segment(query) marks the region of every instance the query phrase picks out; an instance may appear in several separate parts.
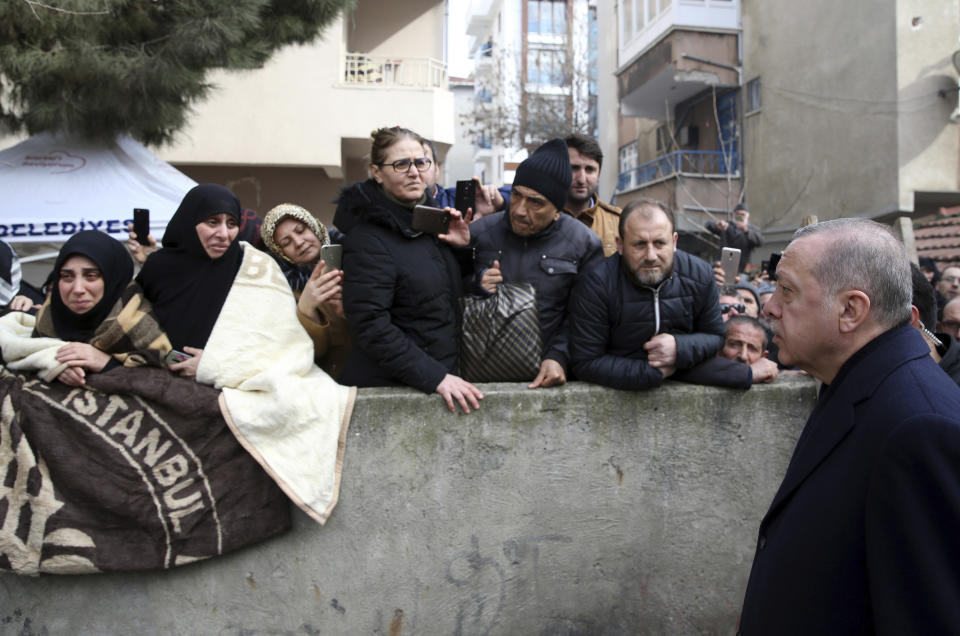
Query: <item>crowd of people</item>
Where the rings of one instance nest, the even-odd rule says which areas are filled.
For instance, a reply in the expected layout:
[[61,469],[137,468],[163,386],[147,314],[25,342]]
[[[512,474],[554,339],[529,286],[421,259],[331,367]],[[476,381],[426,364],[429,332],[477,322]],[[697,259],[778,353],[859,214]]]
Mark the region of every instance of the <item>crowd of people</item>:
[[[499,188],[476,181],[475,201],[467,210],[454,209],[455,189],[441,187],[435,144],[406,128],[388,127],[372,133],[368,179],[341,189],[332,227],[325,227],[310,211],[291,203],[280,204],[252,225],[236,197],[221,185],[203,184],[188,192],[166,229],[160,247],[151,235],[144,247],[132,232],[126,247],[141,269],[133,282],[133,266],[114,238],[83,231],[64,245],[52,272],[46,301],[8,293],[10,311],[39,310],[38,323],[72,344],[63,348],[61,382],[82,385],[84,375],[117,364],[119,342],[106,354],[94,339],[99,325],[132,301],[151,318],[153,340],[137,343],[161,352],[170,370],[192,378],[242,260],[243,239],[272,254],[294,298],[297,318],[314,344],[315,363],[341,384],[359,387],[405,385],[440,395],[450,410],[477,410],[483,395],[477,380],[516,380],[516,370],[480,377],[464,369],[464,297],[474,297],[508,311],[512,286],[527,285],[535,297],[534,335],[502,332],[504,351],[517,339],[536,356],[522,378],[532,390],[576,379],[622,389],[645,389],[660,386],[665,379],[739,388],[772,381],[788,369],[780,360],[763,307],[776,289],[775,272],[748,266],[751,250],[763,243],[745,205],[738,204],[729,218],[707,225],[725,244],[742,250],[736,278],[679,248],[674,212],[656,200],[636,199],[621,210],[600,200],[597,193],[603,155],[596,140],[579,134],[546,142],[518,166],[512,185]],[[930,343],[932,356],[960,382],[960,269],[928,264],[915,286],[934,283],[939,319],[919,300],[918,326]],[[448,230],[438,233],[414,228],[414,208],[421,205],[444,209],[449,218]],[[330,268],[321,255],[327,245],[342,245],[342,264]],[[487,358],[500,355],[496,341]]]
[[[595,140],[579,135],[547,141],[520,164],[509,190],[477,183],[475,204],[455,210],[455,191],[439,186],[436,148],[413,131],[393,126],[373,132],[368,179],[342,189],[331,229],[299,205],[282,204],[267,212],[255,236],[237,197],[221,185],[201,184],[187,192],[158,245],[123,244],[98,231],[79,232],[60,249],[44,300],[13,295],[20,268],[0,252],[1,285],[14,319],[38,309],[31,338],[59,338],[53,368],[43,379],[78,386],[112,367],[153,364],[218,387],[264,387],[263,366],[295,366],[291,361],[312,356],[326,374],[304,360],[305,386],[325,388],[349,412],[347,386],[405,385],[440,395],[451,411],[478,409],[483,395],[469,358],[485,357],[483,381],[521,378],[536,391],[577,379],[621,389],[653,389],[668,379],[745,389],[793,368],[822,382],[817,402],[761,528],[741,618],[741,633],[950,633],[960,621],[960,550],[954,536],[960,523],[960,345],[960,268],[910,263],[903,246],[887,228],[866,219],[836,219],[799,229],[774,270],[749,277],[749,254],[762,240],[743,205],[710,229],[742,252],[737,275],[680,250],[673,211],[658,201],[638,199],[620,209],[599,201],[596,190],[603,157]],[[297,396],[288,392],[281,400],[271,393],[252,415],[256,420]],[[424,228],[416,219],[425,204],[444,221]],[[342,267],[324,260],[325,247],[342,244]],[[247,362],[239,379],[231,362],[236,352]],[[271,386],[278,392],[291,384],[281,372]],[[317,399],[307,421],[319,417],[326,402]],[[477,332],[497,330],[491,344]],[[16,336],[5,331],[3,352]],[[131,256],[143,265],[135,278]]]

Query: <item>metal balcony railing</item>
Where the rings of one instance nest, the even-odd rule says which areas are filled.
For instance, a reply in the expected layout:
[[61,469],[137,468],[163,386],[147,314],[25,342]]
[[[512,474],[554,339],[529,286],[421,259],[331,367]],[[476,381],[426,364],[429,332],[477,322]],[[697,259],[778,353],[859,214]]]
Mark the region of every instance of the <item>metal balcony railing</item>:
[[632,169],[619,174],[617,191],[621,192],[638,188],[648,183],[679,174],[710,176],[716,175],[739,174],[740,166],[740,153],[723,153],[719,151],[676,151],[640,165]]
[[447,68],[442,62],[433,58],[422,57],[408,57],[400,58],[352,53],[347,53],[343,59],[343,82],[351,86],[430,88],[447,88]]

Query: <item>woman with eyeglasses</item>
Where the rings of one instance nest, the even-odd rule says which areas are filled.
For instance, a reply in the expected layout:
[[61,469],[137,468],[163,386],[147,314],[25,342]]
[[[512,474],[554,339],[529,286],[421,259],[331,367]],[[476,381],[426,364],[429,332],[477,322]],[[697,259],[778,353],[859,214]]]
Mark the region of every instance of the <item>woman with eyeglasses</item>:
[[427,393],[439,393],[453,412],[457,402],[465,413],[479,407],[480,390],[458,376],[461,280],[463,273],[460,263],[469,264],[469,228],[460,213],[447,207],[451,217],[449,233],[435,236],[412,229],[413,208],[418,204],[437,206],[425,193],[425,176],[433,163],[424,153],[424,140],[415,132],[397,126],[374,131],[371,136],[370,179],[346,187],[341,193],[333,223],[345,234],[343,264],[343,307],[354,344],[340,377],[341,384],[364,386],[410,385]]

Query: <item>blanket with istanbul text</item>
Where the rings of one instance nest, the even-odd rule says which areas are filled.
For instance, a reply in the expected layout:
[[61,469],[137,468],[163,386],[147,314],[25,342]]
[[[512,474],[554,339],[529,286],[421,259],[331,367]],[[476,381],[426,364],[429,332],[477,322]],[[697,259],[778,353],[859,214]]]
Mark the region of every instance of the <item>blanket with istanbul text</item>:
[[72,574],[122,570],[169,568],[222,554],[281,533],[290,527],[290,502],[262,468],[237,441],[219,411],[219,391],[160,369],[120,367],[88,375],[85,387],[70,387],[58,382],[46,383],[32,373],[25,375],[0,368],[0,568],[20,574]]

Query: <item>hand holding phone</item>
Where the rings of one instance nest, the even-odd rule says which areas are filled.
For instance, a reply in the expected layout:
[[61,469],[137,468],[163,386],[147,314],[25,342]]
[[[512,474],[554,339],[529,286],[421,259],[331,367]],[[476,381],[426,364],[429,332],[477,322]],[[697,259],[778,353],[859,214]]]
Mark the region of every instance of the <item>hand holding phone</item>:
[[150,231],[149,226],[149,209],[134,208],[133,213],[133,230],[136,235],[136,239],[139,244],[145,246],[150,246],[149,235]]
[[455,204],[454,208],[466,216],[468,209],[475,209],[476,189],[476,181],[472,180],[460,180],[456,182]]
[[174,349],[172,349],[163,359],[164,364],[169,366],[192,358],[193,356],[184,352]]
[[330,245],[323,245],[321,248],[321,260],[323,260],[328,270],[337,270],[342,269],[342,262],[343,246],[339,244],[332,244]]
[[723,247],[721,255],[721,263],[724,273],[725,284],[732,285],[736,283],[736,279],[739,272],[739,268],[741,255],[741,250],[737,248]]
[[768,276],[769,280],[773,281],[777,280],[776,270],[782,255],[782,253],[771,253],[769,263]]
[[412,229],[418,232],[437,235],[447,233],[449,229],[450,219],[450,213],[442,209],[428,206],[418,205],[414,208],[411,226]]

